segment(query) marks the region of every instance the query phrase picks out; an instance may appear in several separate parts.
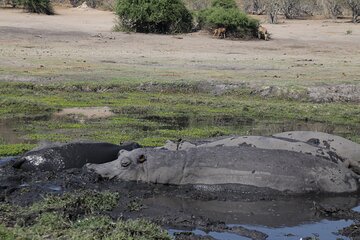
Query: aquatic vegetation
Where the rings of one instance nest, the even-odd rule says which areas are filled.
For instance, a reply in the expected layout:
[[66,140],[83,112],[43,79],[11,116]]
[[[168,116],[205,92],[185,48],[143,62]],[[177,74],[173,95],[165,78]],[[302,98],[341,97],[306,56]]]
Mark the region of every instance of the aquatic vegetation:
[[[284,97],[269,97],[265,98],[251,94],[250,90],[245,88],[220,95],[216,95],[199,87],[201,83],[195,82],[163,82],[152,83],[144,81],[108,80],[100,83],[95,81],[54,83],[41,84],[37,83],[9,82],[0,82],[1,104],[0,119],[16,119],[12,127],[23,141],[58,141],[91,140],[115,143],[126,141],[136,141],[145,146],[158,146],[164,144],[166,139],[173,139],[186,138],[187,140],[233,134],[249,135],[260,134],[269,135],[277,132],[295,130],[300,128],[327,132],[340,135],[359,143],[360,107],[357,103],[313,103],[304,99],[300,101],[288,99]],[[72,115],[53,118],[51,114],[61,109],[72,107],[95,107],[110,107],[115,116],[106,118],[92,119],[84,118]],[[14,153],[8,145],[0,155],[10,155]],[[3,144],[8,143],[2,139]]]

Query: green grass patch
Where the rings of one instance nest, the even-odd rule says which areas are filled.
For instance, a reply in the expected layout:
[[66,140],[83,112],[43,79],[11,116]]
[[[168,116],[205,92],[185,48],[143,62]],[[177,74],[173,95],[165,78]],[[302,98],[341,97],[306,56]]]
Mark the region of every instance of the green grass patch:
[[[5,103],[5,107],[0,110],[0,118],[34,119],[29,121],[22,121],[11,126],[18,131],[24,140],[43,141],[56,141],[91,140],[117,143],[125,141],[137,141],[146,146],[158,146],[164,144],[166,139],[172,139],[185,138],[189,140],[231,134],[271,134],[281,131],[288,131],[296,129],[296,122],[302,125],[310,125],[309,130],[315,123],[323,128],[314,127],[314,130],[323,131],[340,135],[359,142],[360,124],[360,105],[352,103],[313,103],[305,101],[298,101],[281,98],[263,98],[252,95],[247,90],[231,91],[224,95],[217,96],[200,89],[198,83],[176,82],[146,83],[133,81],[117,82],[113,80],[100,82],[73,82],[44,84],[28,83],[0,82],[1,101]],[[96,106],[108,106],[116,115],[105,119],[86,119],[82,121],[73,116],[58,118],[54,119],[50,117],[51,113],[59,109],[70,107],[93,107]],[[270,122],[280,126],[271,130],[266,129],[265,124]],[[287,127],[289,122],[293,122],[293,128]],[[40,121],[39,116],[48,116]],[[150,86],[151,91],[145,86]],[[264,133],[259,130],[265,129]]]
[[93,214],[99,212],[110,210],[116,206],[120,197],[118,193],[108,192],[99,192],[87,190],[88,191],[84,191],[72,193],[67,193],[61,196],[54,196],[50,195],[46,197],[43,201],[35,203],[28,209],[31,212],[38,212],[51,210],[54,211],[61,211],[65,210],[71,213],[71,209],[86,214]]
[[166,240],[171,239],[167,233],[157,225],[145,220],[119,220],[115,221],[106,215],[106,211],[112,210],[118,203],[120,195],[116,193],[108,192],[88,191],[69,193],[59,196],[49,196],[41,201],[25,207],[0,203],[0,239],[12,240],[13,239],[85,239],[131,239]]
[[16,156],[21,154],[32,149],[37,145],[34,144],[0,144],[0,156]]

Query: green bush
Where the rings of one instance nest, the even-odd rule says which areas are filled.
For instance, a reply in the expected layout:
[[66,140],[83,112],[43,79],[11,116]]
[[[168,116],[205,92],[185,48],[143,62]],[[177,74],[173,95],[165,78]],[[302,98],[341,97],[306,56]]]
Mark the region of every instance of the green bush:
[[235,0],[213,0],[212,3],[212,7],[224,8],[228,9],[233,8],[237,8],[237,4],[236,4]]
[[259,25],[259,21],[251,18],[237,8],[230,8],[214,7],[209,8],[199,13],[199,23],[201,27],[206,29],[211,30],[221,27],[226,27],[226,35],[235,38],[247,38],[255,36],[257,32],[257,29]]
[[21,4],[20,0],[6,0],[2,2],[6,5],[10,5],[14,8],[19,5],[21,5]]
[[82,0],[69,0],[69,1],[72,6],[73,7],[77,7],[81,5],[84,1]]
[[22,3],[26,11],[27,10],[29,12],[43,14],[51,15],[54,14],[54,11],[51,3],[50,0],[23,0]]
[[119,22],[115,29],[127,31],[150,33],[178,33],[189,32],[192,28],[192,16],[181,0],[155,0],[157,1],[149,0],[117,0],[116,13],[119,18]]

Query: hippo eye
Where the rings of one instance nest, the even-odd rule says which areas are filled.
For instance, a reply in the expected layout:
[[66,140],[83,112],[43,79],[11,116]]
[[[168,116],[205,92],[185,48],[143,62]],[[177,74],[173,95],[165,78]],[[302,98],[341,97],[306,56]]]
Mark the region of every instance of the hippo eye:
[[129,158],[125,158],[121,160],[121,166],[123,167],[127,167],[131,164],[131,160]]
[[145,155],[141,154],[143,155],[140,155],[137,161],[138,163],[142,163],[146,161],[146,159]]

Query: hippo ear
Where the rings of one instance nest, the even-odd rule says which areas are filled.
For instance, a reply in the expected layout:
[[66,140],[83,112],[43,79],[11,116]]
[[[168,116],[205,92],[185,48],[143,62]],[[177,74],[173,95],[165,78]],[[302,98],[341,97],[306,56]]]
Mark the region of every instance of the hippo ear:
[[142,163],[146,161],[147,160],[144,154],[142,154],[138,157],[137,161],[138,163]]
[[119,156],[125,152],[126,152],[128,151],[123,149],[119,151],[117,156],[119,157]]

